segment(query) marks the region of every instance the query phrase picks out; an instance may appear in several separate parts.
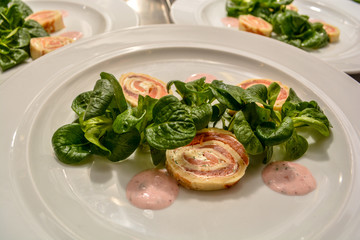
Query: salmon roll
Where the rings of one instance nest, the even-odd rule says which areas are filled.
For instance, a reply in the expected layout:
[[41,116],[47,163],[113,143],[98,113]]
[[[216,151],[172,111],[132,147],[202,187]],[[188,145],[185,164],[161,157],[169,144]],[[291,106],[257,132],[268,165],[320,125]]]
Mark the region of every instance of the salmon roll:
[[239,30],[245,31],[265,36],[270,37],[271,34],[273,30],[273,28],[271,24],[261,18],[257,17],[254,16],[249,14],[250,15],[240,15],[239,18]]
[[32,19],[33,20],[37,21],[49,34],[52,33],[56,32],[64,28],[65,28],[65,26],[63,20],[62,14],[60,11],[56,10],[43,10],[45,11],[40,11],[32,14],[27,17],[26,20]]
[[180,184],[186,188],[194,190],[205,190],[203,191],[217,190],[229,188],[238,182],[244,175],[247,167],[249,163],[249,159],[244,147],[231,132],[225,130],[214,128],[207,128],[198,132],[191,143],[182,147],[166,151],[166,160],[165,165],[167,170]]
[[30,41],[30,52],[32,59],[36,59],[44,55],[57,49],[73,42],[74,42],[74,40],[70,38],[61,36],[56,36],[52,37],[48,37],[32,38]]
[[145,74],[129,72],[125,74],[121,75],[119,81],[124,93],[126,100],[133,106],[137,106],[138,102],[138,96],[140,95],[144,96],[148,95],[153,98],[159,99],[164,96],[168,94],[166,87],[166,83],[158,79],[151,76]]
[[279,81],[275,81],[270,79],[248,79],[238,84],[237,86],[239,86],[244,89],[257,84],[262,84],[266,86],[268,88],[271,83],[275,82],[279,84],[281,88],[276,101],[274,105],[274,110],[276,110],[280,111],[282,106],[285,102],[289,95],[289,87],[283,84]]

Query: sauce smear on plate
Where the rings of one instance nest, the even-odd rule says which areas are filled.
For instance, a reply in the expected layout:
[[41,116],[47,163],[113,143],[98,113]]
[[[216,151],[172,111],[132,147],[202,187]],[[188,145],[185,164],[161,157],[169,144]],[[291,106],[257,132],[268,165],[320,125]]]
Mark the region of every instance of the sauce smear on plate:
[[157,210],[165,208],[171,205],[175,200],[179,192],[179,188],[176,180],[169,176],[166,172],[154,169],[149,169],[151,170],[146,170],[134,176],[127,185],[126,192],[127,197],[131,204],[137,207],[142,209],[146,209]]
[[316,187],[316,181],[309,170],[304,166],[297,163],[285,161],[279,161],[277,162],[273,162],[267,165],[262,172],[262,178],[265,184],[273,190],[277,192],[282,193],[288,195],[304,195],[309,193],[313,191]]

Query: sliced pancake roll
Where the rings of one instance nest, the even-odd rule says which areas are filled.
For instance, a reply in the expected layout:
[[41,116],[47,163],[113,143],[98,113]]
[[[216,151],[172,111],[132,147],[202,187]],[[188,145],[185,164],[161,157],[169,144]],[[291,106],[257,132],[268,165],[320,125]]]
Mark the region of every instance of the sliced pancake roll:
[[48,53],[73,42],[74,42],[74,40],[68,37],[59,36],[55,36],[53,37],[48,37],[32,38],[30,41],[30,52],[32,59],[36,59]]
[[53,33],[65,28],[61,12],[57,10],[45,10],[37,12],[36,12],[30,15],[26,18],[26,20],[31,19],[36,21],[49,33]]
[[237,86],[239,86],[245,89],[251,86],[258,84],[262,84],[266,86],[267,88],[271,83],[275,82],[279,84],[281,88],[280,92],[278,96],[274,106],[274,110],[276,110],[280,111],[282,106],[285,102],[287,98],[289,95],[289,87],[283,84],[279,81],[275,81],[270,79],[248,79],[238,84]]
[[271,24],[261,18],[249,14],[247,15],[240,15],[239,18],[239,30],[245,31],[265,36],[269,37],[271,34],[273,30],[273,28]]
[[168,171],[180,184],[186,188],[196,190],[216,190],[225,189],[230,187],[237,183],[244,174],[249,163],[249,159],[244,147],[231,132],[225,130],[214,128],[207,128],[198,132],[193,140],[190,144],[179,148],[166,151],[166,167]]
[[158,79],[148,75],[140,73],[129,72],[125,74],[121,75],[119,81],[124,93],[126,100],[133,106],[137,106],[138,102],[138,96],[140,95],[144,96],[149,95],[150,97],[158,99],[168,94],[166,88],[166,83]]

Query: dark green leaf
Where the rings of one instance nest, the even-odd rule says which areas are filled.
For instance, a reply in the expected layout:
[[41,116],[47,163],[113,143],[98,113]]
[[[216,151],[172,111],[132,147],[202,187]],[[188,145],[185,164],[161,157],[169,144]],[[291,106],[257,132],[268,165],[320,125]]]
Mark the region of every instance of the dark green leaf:
[[204,103],[204,104],[197,106],[191,107],[187,107],[188,110],[194,122],[196,129],[196,130],[200,130],[208,126],[212,116],[212,108],[211,104],[207,103]]
[[131,131],[134,128],[143,120],[146,114],[146,110],[142,113],[144,114],[139,117],[134,116],[133,109],[130,108],[128,109],[117,116],[113,124],[113,129],[116,133],[120,134]]
[[85,112],[88,105],[89,105],[92,94],[92,91],[88,91],[80,94],[73,100],[71,107],[75,113],[79,116]]
[[274,125],[276,124],[272,122],[267,122],[263,123],[260,125],[258,125],[255,132],[257,136],[260,140],[262,142],[266,145],[268,146],[272,146],[280,144],[286,141],[293,135],[294,127],[292,119],[289,117],[285,117],[282,123],[278,126]]
[[66,125],[59,128],[54,134],[52,138],[52,144],[55,154],[60,161],[64,163],[70,164],[77,163],[82,161],[91,154],[90,150],[91,146],[90,142],[85,138],[84,133],[81,128],[80,124],[74,123]]
[[100,75],[102,79],[106,79],[109,80],[114,90],[114,91],[116,102],[120,111],[121,112],[125,111],[129,107],[126,100],[121,86],[117,79],[111,74],[110,73],[102,72]]
[[150,146],[150,151],[153,164],[156,166],[160,165],[164,165],[166,160],[166,150],[161,150],[151,147]]
[[235,135],[239,142],[242,143],[246,150],[249,154],[256,155],[261,153],[265,150],[264,149],[262,144],[254,133],[241,110],[234,115],[234,118],[231,124],[231,128],[232,128]]
[[23,28],[26,29],[29,34],[30,34],[31,38],[44,37],[49,36],[49,35],[41,25],[37,22],[33,20],[30,19],[24,22]]
[[113,162],[124,160],[127,158],[136,150],[140,143],[141,138],[140,135],[139,131],[136,129],[132,129],[131,131],[121,134],[117,134],[113,132],[111,132],[107,133],[105,137],[103,138],[102,142],[105,147],[111,151],[111,155],[107,158]]
[[85,112],[84,117],[84,121],[90,119],[90,118],[103,115],[110,104],[113,98],[114,94],[114,90],[112,85],[108,80],[104,79],[99,79],[96,83],[94,88],[91,94],[90,100]]
[[171,81],[167,84],[167,88],[168,92],[170,90],[172,85],[175,85],[176,89],[176,90],[183,99],[183,100],[186,104],[190,106],[204,104],[202,103],[212,102],[214,98],[208,84],[204,82],[206,77],[186,83],[178,80]]
[[183,104],[173,95],[168,95],[161,98],[155,105],[153,111],[153,115],[154,123],[150,125],[145,129],[145,133],[146,139],[150,146],[157,149],[161,150],[168,149],[172,149],[183,146],[191,142],[194,137],[196,133],[195,125],[190,115]]
[[289,140],[285,142],[286,155],[290,160],[294,160],[299,158],[306,152],[308,148],[308,144],[307,140],[303,137],[297,134],[295,130],[293,133],[293,134]]

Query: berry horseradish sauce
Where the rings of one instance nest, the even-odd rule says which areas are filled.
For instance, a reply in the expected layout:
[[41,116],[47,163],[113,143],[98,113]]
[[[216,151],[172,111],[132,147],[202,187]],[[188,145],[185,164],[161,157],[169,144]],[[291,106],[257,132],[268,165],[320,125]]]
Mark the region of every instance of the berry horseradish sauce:
[[263,169],[262,174],[262,178],[265,184],[271,189],[277,192],[288,195],[305,195],[313,191],[316,187],[316,181],[309,170],[305,167],[297,163],[285,161],[280,161],[276,162],[273,162],[269,164]]
[[126,195],[131,204],[139,208],[144,209],[157,210],[165,208],[171,205],[175,200],[178,194],[179,190],[178,184],[176,180],[169,176],[166,172],[159,170],[154,169],[150,169],[139,173],[132,178],[128,184],[126,190]]

